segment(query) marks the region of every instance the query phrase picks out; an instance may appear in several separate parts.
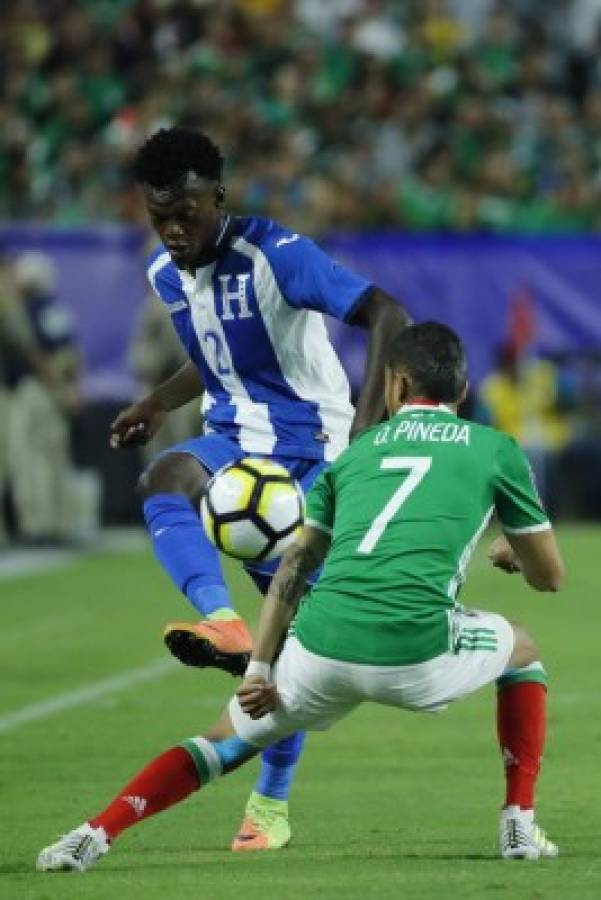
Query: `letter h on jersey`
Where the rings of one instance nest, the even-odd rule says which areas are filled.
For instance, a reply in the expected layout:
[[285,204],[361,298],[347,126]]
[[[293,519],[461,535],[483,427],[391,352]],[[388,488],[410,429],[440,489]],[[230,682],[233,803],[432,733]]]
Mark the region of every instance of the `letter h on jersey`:
[[235,276],[229,275],[218,275],[221,284],[222,306],[222,320],[227,321],[231,321],[236,319],[236,315],[232,306],[233,302],[237,300],[239,313],[237,318],[244,319],[254,317],[249,307],[247,292],[247,285],[250,278],[250,273],[237,274],[237,288],[230,289],[230,279]]

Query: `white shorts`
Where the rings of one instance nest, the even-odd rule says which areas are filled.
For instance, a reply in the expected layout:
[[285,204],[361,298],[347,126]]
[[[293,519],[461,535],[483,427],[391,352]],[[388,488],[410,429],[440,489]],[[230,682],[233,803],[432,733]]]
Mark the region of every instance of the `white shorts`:
[[514,632],[509,622],[499,615],[480,611],[457,611],[454,615],[454,631],[453,650],[422,663],[402,666],[376,666],[346,662],[316,655],[305,649],[295,637],[288,637],[274,669],[274,677],[280,699],[278,709],[256,721],[242,711],[237,696],[230,701],[229,712],[236,733],[243,740],[257,747],[264,747],[299,730],[324,730],[349,713],[361,703],[366,701],[416,711],[436,712],[446,708],[447,704],[473,692],[498,678],[507,667],[514,645]]

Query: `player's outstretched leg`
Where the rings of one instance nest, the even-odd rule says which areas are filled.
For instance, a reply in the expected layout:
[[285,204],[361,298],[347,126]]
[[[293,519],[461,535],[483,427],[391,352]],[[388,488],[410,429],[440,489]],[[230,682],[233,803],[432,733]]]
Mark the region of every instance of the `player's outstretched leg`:
[[[197,666],[217,666],[239,677],[245,672],[251,644],[250,634],[234,610],[223,578],[218,553],[207,538],[196,510],[198,498],[209,476],[193,455],[174,452],[160,458],[142,477],[140,487],[145,497],[144,512],[156,555],[165,570],[199,612],[208,616],[206,621],[194,624],[182,622],[169,623],[165,632],[165,641],[173,655],[186,664]],[[288,817],[288,795],[305,738],[300,734],[285,740],[265,751],[259,781],[248,802],[242,824],[231,847],[236,850],[280,849],[289,842],[291,833]],[[249,573],[264,594],[277,563],[261,564],[260,573],[249,566]]]
[[125,830],[185,799],[193,792],[223,774],[227,774],[251,758],[258,752],[255,748],[233,735],[228,716],[226,727],[219,725],[208,736],[189,739],[158,756],[143,769],[124,787],[104,810],[41,851],[37,860],[37,868],[42,871],[85,871],[107,852],[115,839]]
[[514,625],[517,639],[512,661],[517,658],[517,664],[507,668],[497,683],[497,725],[499,742],[505,768],[506,786],[505,804],[501,813],[499,834],[501,855],[505,858],[518,859],[535,859],[558,856],[558,848],[537,824],[534,817],[535,791],[545,741],[547,677],[532,641],[520,627]]
[[217,551],[206,537],[197,509],[199,497],[209,476],[197,459],[189,453],[172,452],[161,457],[142,475],[139,488],[144,497],[144,516],[151,538],[156,557],[169,576],[198,612],[208,618],[198,623],[174,622],[166,626],[164,638],[170,652],[185,664],[200,667],[215,666],[240,677],[244,673],[248,660],[252,642],[250,634],[244,622],[234,609],[223,576]]

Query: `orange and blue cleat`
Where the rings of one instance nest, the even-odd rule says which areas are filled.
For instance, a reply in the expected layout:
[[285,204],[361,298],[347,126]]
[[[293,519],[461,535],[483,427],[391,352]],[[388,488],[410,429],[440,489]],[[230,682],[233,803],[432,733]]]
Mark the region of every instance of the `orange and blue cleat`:
[[235,676],[241,677],[245,672],[249,659],[252,646],[252,638],[243,620],[238,618],[231,620],[206,620],[196,623],[176,622],[167,624],[164,633],[164,641],[171,653],[183,664],[200,668],[211,667],[222,669]]
[[253,791],[250,797],[245,811],[245,815],[239,830],[232,843],[231,848],[233,852],[243,852],[281,849],[288,844],[291,838],[291,832],[288,817],[288,801],[266,797]]

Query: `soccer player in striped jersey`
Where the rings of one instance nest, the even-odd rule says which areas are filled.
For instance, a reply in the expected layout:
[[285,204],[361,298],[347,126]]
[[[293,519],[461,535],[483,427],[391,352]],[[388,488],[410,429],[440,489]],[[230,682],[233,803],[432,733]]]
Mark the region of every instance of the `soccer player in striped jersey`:
[[[212,472],[248,454],[264,456],[282,463],[307,491],[320,471],[346,447],[350,435],[381,419],[384,412],[382,350],[387,335],[407,320],[401,305],[378,288],[333,261],[309,239],[265,218],[235,216],[225,213],[221,152],[205,134],[174,127],[156,132],[138,152],[135,174],[142,186],[150,218],[162,242],[148,260],[148,280],[171,314],[173,324],[191,360],[178,372],[146,397],[123,411],[112,425],[111,445],[125,448],[145,441],[156,432],[168,412],[201,395],[205,434],[176,446],[157,458],[141,478],[145,518],[158,561],[204,620],[196,623],[174,622],[166,627],[165,640],[172,653],[187,665],[215,665],[242,676],[251,650],[251,635],[233,607],[216,551],[204,534],[197,503]],[[246,850],[282,847],[290,838],[286,801],[292,775],[302,747],[303,735],[298,734],[265,752],[261,774],[233,849]],[[366,371],[355,411],[351,405],[348,381],[328,337],[322,313],[369,330]],[[249,572],[264,593],[275,568],[276,562],[247,565]]]
[[[493,543],[489,552],[492,564],[508,572],[519,572],[535,591],[557,591],[563,578],[563,566],[551,526],[542,508],[525,455],[507,434],[457,418],[457,408],[466,392],[466,361],[459,339],[447,328],[434,322],[408,327],[390,344],[386,377],[386,401],[390,422],[367,430],[316,480],[307,500],[307,517],[301,536],[286,552],[267,596],[245,681],[214,728],[165,752],[140,771],[103,811],[39,854],[38,866],[43,869],[84,869],[109,850],[110,842],[127,828],[177,802],[219,776],[233,770],[274,740],[300,729],[325,730],[366,701],[408,710],[434,712],[496,680],[498,733],[506,780],[505,802],[500,817],[500,855],[508,859],[534,859],[557,856],[558,849],[534,820],[534,797],[545,733],[546,676],[533,641],[523,628],[498,614],[462,608],[457,599],[472,551],[494,512],[505,535]],[[322,577],[306,596],[306,576],[325,559]],[[303,594],[304,601],[289,632]]]

